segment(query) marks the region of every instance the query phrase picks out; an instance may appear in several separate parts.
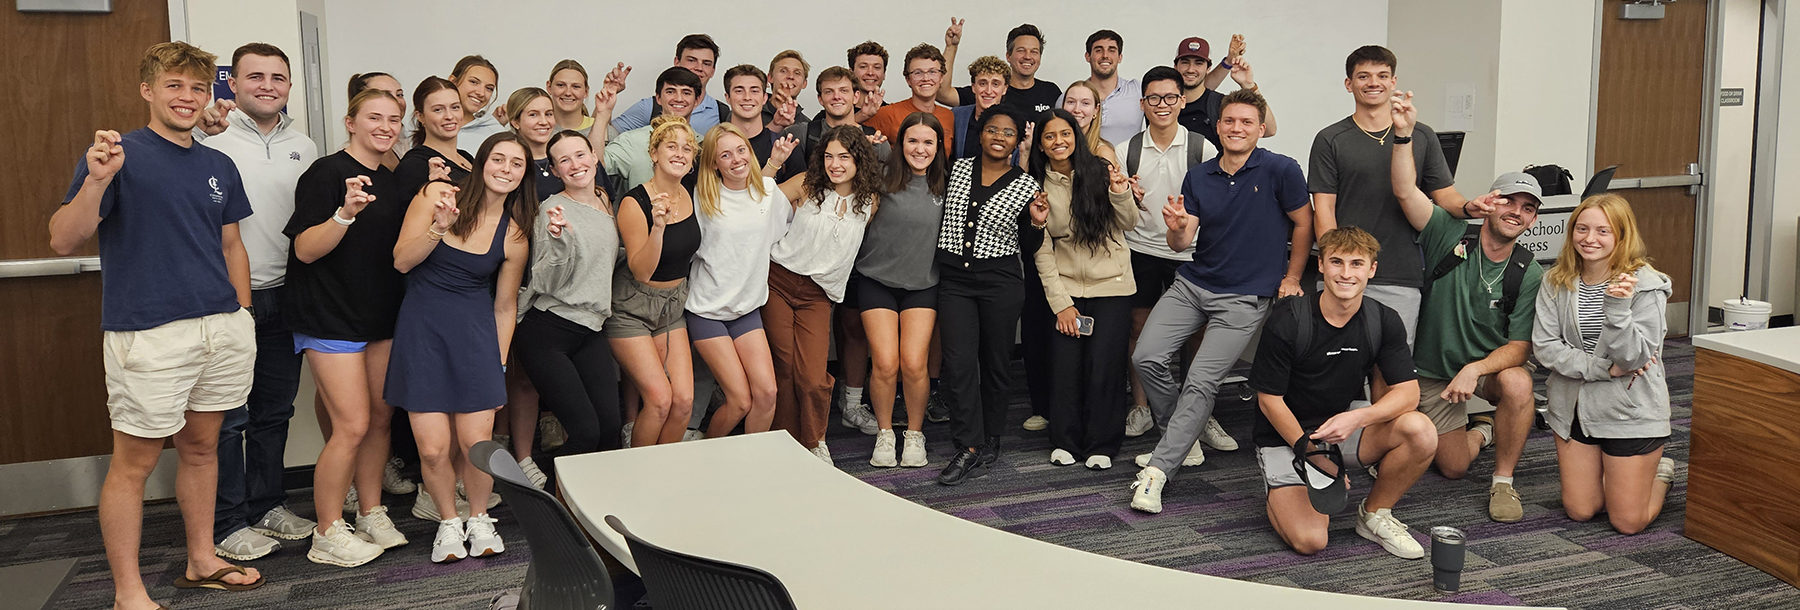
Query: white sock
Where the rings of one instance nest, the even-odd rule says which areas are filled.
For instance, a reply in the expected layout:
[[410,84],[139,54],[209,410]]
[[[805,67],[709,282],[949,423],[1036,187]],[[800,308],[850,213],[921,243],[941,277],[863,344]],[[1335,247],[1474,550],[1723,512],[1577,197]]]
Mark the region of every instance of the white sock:
[[1512,485],[1513,481],[1513,477],[1509,476],[1504,476],[1494,475],[1492,478],[1492,484],[1494,485],[1503,484]]
[[860,408],[864,388],[858,388],[845,386],[843,406],[848,409],[853,408]]

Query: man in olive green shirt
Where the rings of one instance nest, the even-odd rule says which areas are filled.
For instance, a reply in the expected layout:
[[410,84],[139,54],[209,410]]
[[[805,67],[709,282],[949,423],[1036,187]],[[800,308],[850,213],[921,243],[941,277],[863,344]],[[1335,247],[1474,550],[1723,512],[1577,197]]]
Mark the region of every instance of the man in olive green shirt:
[[[1421,233],[1419,239],[1426,278],[1414,356],[1421,394],[1419,407],[1436,425],[1440,437],[1434,463],[1446,478],[1460,479],[1483,447],[1496,445],[1496,465],[1490,489],[1490,519],[1510,523],[1522,519],[1522,506],[1511,480],[1535,414],[1531,374],[1523,367],[1529,354],[1536,296],[1543,270],[1532,259],[1512,260],[1517,239],[1535,223],[1542,190],[1531,176],[1516,172],[1500,176],[1489,194],[1464,204],[1461,215],[1484,220],[1474,239],[1464,240],[1468,224],[1434,204],[1416,185],[1411,139],[1416,114],[1408,94],[1396,94],[1393,107],[1395,137],[1391,169],[1394,191],[1410,224]],[[1504,310],[1504,281],[1509,265],[1522,265],[1523,275],[1510,316]],[[1478,415],[1472,427],[1464,403],[1475,394],[1496,405],[1495,416]],[[1465,259],[1434,281],[1431,277],[1439,262],[1452,255]]]

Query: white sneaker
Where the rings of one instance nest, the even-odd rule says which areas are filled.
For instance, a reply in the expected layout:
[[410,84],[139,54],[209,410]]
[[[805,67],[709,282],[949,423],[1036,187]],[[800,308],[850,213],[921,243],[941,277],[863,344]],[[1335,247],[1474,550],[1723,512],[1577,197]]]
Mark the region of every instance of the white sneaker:
[[1112,466],[1112,461],[1109,456],[1101,455],[1092,455],[1086,460],[1085,464],[1089,469],[1098,470],[1110,469]]
[[531,457],[527,457],[520,461],[519,465],[530,482],[534,486],[540,490],[544,489],[547,482],[547,476],[540,470]]
[[699,430],[689,429],[684,432],[681,442],[686,442],[699,440],[703,440],[706,434]]
[[1655,479],[1664,483],[1672,485],[1675,479],[1675,463],[1672,458],[1664,457],[1659,460],[1655,475]]
[[1140,471],[1131,487],[1133,493],[1130,505],[1133,509],[1154,514],[1162,511],[1161,493],[1166,481],[1166,476],[1159,468],[1147,467]]
[[348,490],[343,505],[343,512],[353,514],[360,510],[359,495],[353,484]]
[[376,506],[367,515],[357,515],[355,523],[356,535],[364,540],[378,545],[383,549],[389,549],[408,544],[408,540],[397,529],[387,514],[387,506]]
[[1209,417],[1199,440],[1208,446],[1221,451],[1235,451],[1240,447],[1235,440],[1227,434],[1215,418]]
[[899,466],[913,468],[926,466],[928,462],[925,444],[925,437],[922,431],[916,431],[908,430],[903,433],[903,448]]
[[1420,544],[1412,537],[1405,524],[1392,517],[1390,509],[1379,509],[1373,513],[1367,512],[1359,502],[1356,532],[1365,539],[1376,542],[1391,554],[1404,559],[1421,559],[1425,554]]
[[233,560],[246,561],[262,558],[280,547],[279,541],[262,534],[251,528],[245,527],[237,530],[215,545],[215,554]]
[[301,540],[311,535],[316,528],[316,522],[299,516],[288,510],[285,506],[278,505],[265,513],[255,524],[249,528],[267,537],[289,540]]
[[896,456],[896,441],[894,433],[891,429],[878,430],[876,437],[875,447],[869,465],[876,467],[893,467],[897,465]]
[[506,551],[503,541],[493,525],[498,521],[485,513],[474,516],[467,520],[467,535],[470,555],[477,557],[487,557]]
[[632,445],[632,435],[635,422],[626,422],[621,429],[621,448],[630,448]]
[[323,536],[315,531],[312,537],[312,545],[307,555],[307,559],[315,563],[348,567],[356,567],[368,563],[383,554],[384,548],[357,537],[349,525],[340,519],[331,524]]
[[1067,466],[1075,463],[1074,457],[1067,451],[1058,447],[1050,453],[1049,463],[1060,466]]
[[[425,489],[421,488],[418,492],[411,513],[416,518],[429,521],[443,521],[434,501],[430,495]],[[455,505],[458,512],[458,517],[466,517],[470,512],[470,507],[466,499],[459,494],[455,501]]]
[[1134,405],[1128,413],[1126,419],[1125,436],[1130,437],[1136,437],[1144,434],[1154,427],[1154,421],[1149,407],[1142,405]]
[[401,459],[397,457],[393,457],[386,463],[383,474],[382,485],[385,492],[398,495],[410,494],[417,491],[417,486],[414,482],[404,478],[400,473],[400,468],[404,465]]
[[434,539],[431,560],[435,563],[446,563],[459,560],[468,557],[468,551],[466,545],[467,539],[461,517],[439,521],[439,527]]
[[864,405],[846,403],[842,409],[841,424],[846,427],[855,428],[867,435],[874,435],[880,430],[870,407]]
[[820,440],[816,446],[810,450],[814,455],[829,465],[835,466],[832,456],[824,440]]
[[[1196,441],[1182,461],[1182,466],[1198,466],[1204,464],[1205,458],[1200,442]],[[1153,456],[1153,453],[1146,453],[1137,455],[1134,461],[1139,467],[1148,467]]]
[[1037,415],[1032,415],[1021,424],[1023,429],[1029,431],[1037,431],[1044,430],[1049,423],[1045,417]]

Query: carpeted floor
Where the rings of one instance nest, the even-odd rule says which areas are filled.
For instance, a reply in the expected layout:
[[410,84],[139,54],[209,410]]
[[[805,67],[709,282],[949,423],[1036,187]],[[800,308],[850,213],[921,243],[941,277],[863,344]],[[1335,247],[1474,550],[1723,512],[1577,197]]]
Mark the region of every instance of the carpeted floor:
[[[933,463],[925,469],[875,469],[866,465],[873,439],[834,424],[829,441],[838,466],[881,488],[921,504],[1003,530],[1083,550],[1170,568],[1272,584],[1374,596],[1593,609],[1800,609],[1800,590],[1681,536],[1686,486],[1678,482],[1661,517],[1643,534],[1618,536],[1603,522],[1573,523],[1560,513],[1554,452],[1548,433],[1534,432],[1516,476],[1527,518],[1515,524],[1495,524],[1485,519],[1486,481],[1492,470],[1491,450],[1476,462],[1467,480],[1451,481],[1429,472],[1394,513],[1418,532],[1438,524],[1463,527],[1471,538],[1462,594],[1445,599],[1431,591],[1429,562],[1396,559],[1355,534],[1351,515],[1334,518],[1330,548],[1316,557],[1299,557],[1286,549],[1265,522],[1262,485],[1248,443],[1252,403],[1236,401],[1237,387],[1226,387],[1218,418],[1245,448],[1231,453],[1209,452],[1206,464],[1181,470],[1164,489],[1165,512],[1151,517],[1128,509],[1128,486],[1136,471],[1130,457],[1153,447],[1155,433],[1128,441],[1115,469],[1101,471],[1049,465],[1046,434],[1017,428],[1030,413],[1017,393],[1000,464],[987,476],[953,489],[931,482],[950,452],[945,425],[927,426]],[[429,563],[427,553],[434,525],[404,515],[395,520],[412,542],[363,568],[346,570],[305,561],[305,542],[292,542],[272,556],[252,563],[272,577],[269,585],[250,593],[179,592],[168,584],[182,570],[179,518],[172,502],[147,506],[143,566],[154,596],[180,610],[240,608],[485,608],[490,597],[521,580],[530,557],[505,505],[493,511],[510,546],[504,555],[441,566]],[[0,566],[66,557],[80,558],[79,571],[57,608],[107,608],[111,589],[93,511],[64,515],[0,521]],[[1667,450],[1685,476],[1693,362],[1691,347],[1683,341],[1666,344],[1675,431]],[[309,494],[295,493],[289,505],[310,516]],[[1370,480],[1359,472],[1351,501],[1360,500]],[[388,499],[400,516],[411,506],[411,497]]]

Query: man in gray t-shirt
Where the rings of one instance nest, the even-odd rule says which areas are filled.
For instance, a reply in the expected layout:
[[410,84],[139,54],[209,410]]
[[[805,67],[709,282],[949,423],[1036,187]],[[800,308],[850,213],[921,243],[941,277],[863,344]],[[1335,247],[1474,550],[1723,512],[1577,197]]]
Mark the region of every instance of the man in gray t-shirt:
[[[1424,270],[1416,244],[1417,232],[1408,223],[1394,194],[1390,176],[1391,147],[1395,142],[1390,107],[1396,88],[1395,57],[1387,48],[1371,45],[1359,48],[1347,57],[1345,89],[1354,96],[1356,111],[1350,116],[1319,131],[1313,144],[1308,167],[1308,186],[1312,196],[1316,235],[1341,226],[1357,226],[1371,233],[1383,247],[1378,271],[1367,287],[1367,294],[1397,311],[1405,324],[1409,346],[1414,340]],[[1454,188],[1454,180],[1434,131],[1420,123],[1412,136],[1417,167],[1418,187],[1446,209],[1457,210],[1469,204]]]

